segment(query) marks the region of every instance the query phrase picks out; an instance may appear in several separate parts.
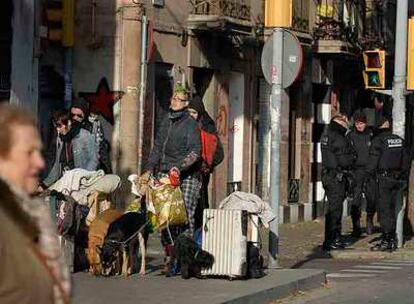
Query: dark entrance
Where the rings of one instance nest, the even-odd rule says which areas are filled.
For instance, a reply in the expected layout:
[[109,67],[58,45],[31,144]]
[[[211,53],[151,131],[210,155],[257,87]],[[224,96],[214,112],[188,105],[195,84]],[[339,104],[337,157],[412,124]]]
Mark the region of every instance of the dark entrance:
[[12,27],[11,20],[12,22],[13,5],[12,0],[2,0],[0,3],[0,101],[9,100],[10,96],[10,85],[11,63],[11,55],[12,33]]

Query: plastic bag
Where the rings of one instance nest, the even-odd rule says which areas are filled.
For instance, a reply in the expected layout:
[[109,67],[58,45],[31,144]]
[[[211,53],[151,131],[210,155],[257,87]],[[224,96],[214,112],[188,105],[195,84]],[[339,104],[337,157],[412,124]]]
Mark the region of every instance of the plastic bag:
[[150,185],[151,189],[151,203],[153,204],[157,218],[157,228],[161,230],[168,226],[183,225],[187,224],[187,214],[184,202],[182,193],[179,187],[174,187],[168,183],[155,183]]

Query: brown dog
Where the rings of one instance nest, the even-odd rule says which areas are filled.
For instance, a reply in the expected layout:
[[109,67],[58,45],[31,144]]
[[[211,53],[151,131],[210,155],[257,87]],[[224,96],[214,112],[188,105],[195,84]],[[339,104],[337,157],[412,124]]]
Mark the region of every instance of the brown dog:
[[111,223],[115,221],[123,215],[121,211],[113,209],[108,209],[100,214],[91,224],[89,228],[88,241],[88,247],[87,256],[90,267],[89,268],[90,273],[96,275],[100,275],[102,271],[101,266],[101,262],[98,248],[100,248],[103,244],[109,227]]

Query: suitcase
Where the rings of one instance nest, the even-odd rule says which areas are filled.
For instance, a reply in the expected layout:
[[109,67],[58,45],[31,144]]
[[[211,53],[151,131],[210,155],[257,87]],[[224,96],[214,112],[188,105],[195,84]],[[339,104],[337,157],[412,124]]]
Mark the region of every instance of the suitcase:
[[210,209],[205,209],[203,213],[202,244],[202,249],[212,254],[215,260],[212,268],[202,270],[202,275],[209,276],[225,276],[231,279],[245,277],[247,273],[247,251],[248,229],[248,222],[249,216],[246,211],[238,210]]

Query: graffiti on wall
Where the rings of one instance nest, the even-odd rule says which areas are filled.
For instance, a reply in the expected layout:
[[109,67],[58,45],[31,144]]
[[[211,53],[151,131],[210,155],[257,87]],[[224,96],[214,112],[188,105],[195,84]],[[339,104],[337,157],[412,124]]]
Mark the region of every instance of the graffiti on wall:
[[122,98],[124,92],[120,91],[111,91],[109,87],[107,79],[104,76],[100,81],[96,90],[96,92],[79,92],[79,97],[83,97],[89,102],[90,108],[90,113],[98,114],[105,118],[110,124],[114,125],[114,120],[113,107],[115,103]]
[[227,135],[227,110],[225,106],[224,105],[220,105],[216,119],[217,131],[219,136],[226,137]]
[[220,104],[218,110],[218,112],[216,118],[216,123],[218,134],[222,139],[227,137],[228,131],[228,105],[227,107],[228,99],[228,87],[227,83],[219,83],[217,89],[217,99],[219,100]]

